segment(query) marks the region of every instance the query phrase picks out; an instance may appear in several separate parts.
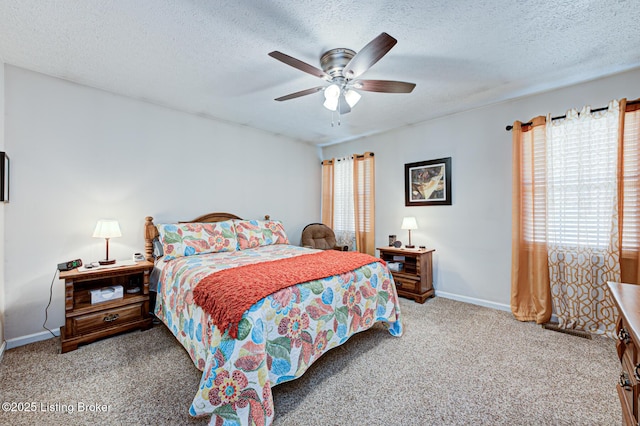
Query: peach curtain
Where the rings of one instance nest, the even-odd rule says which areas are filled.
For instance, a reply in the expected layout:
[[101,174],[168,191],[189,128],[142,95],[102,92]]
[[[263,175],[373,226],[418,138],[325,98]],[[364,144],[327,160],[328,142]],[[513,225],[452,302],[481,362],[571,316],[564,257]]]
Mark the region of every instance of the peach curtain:
[[333,160],[324,160],[322,163],[322,210],[321,219],[323,223],[333,229],[333,211],[334,207],[333,200],[333,187],[334,171]]
[[529,126],[518,121],[514,123],[512,137],[513,153],[512,218],[512,263],[511,286],[511,309],[516,319],[523,321],[536,321],[536,323],[544,323],[550,320],[552,312],[552,304],[549,280],[549,270],[547,254],[546,235],[536,235],[536,232],[546,233],[544,223],[537,224],[533,222],[546,216],[545,208],[546,204],[544,188],[545,184],[545,176],[534,173],[534,152],[544,154],[545,144],[545,117],[536,117]]
[[370,152],[365,152],[363,156],[354,155],[354,205],[356,240],[356,245],[357,251],[375,256],[374,226],[375,218],[375,165],[374,154]]
[[620,126],[622,130],[619,134],[619,164],[623,164],[618,173],[618,197],[620,217],[619,226],[622,242],[620,250],[621,281],[627,283],[640,284],[639,252],[640,248],[640,120],[640,99],[629,101],[623,98],[620,102],[620,110],[626,112],[620,115]]

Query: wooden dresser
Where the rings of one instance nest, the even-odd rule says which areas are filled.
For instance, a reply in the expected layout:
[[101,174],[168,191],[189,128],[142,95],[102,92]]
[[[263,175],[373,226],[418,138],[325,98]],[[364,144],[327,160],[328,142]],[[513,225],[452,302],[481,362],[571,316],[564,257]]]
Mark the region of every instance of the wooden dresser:
[[401,264],[401,271],[391,271],[395,282],[398,295],[400,296],[414,299],[417,303],[424,303],[426,299],[434,295],[433,283],[432,254],[435,250],[433,249],[412,249],[389,247],[379,247],[380,258],[387,262],[397,262]]
[[638,426],[638,409],[640,401],[640,285],[608,282],[608,285],[619,311],[616,329],[618,339],[616,345],[617,353],[621,363],[621,372],[616,386],[622,408],[623,424]]

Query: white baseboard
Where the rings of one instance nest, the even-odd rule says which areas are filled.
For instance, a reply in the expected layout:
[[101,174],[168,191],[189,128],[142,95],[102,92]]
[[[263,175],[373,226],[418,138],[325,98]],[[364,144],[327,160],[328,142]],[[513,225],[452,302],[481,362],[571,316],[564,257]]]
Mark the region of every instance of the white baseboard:
[[503,304],[481,299],[474,298],[451,293],[436,290],[436,296],[450,299],[477,305],[495,309],[505,311],[511,312],[511,308],[510,305]]
[[[47,331],[32,334],[11,339],[7,339],[6,344],[7,349],[10,349],[39,341],[46,340],[52,338],[52,334]],[[52,332],[57,336],[59,336],[59,328],[57,329],[53,329]]]
[[2,362],[3,356],[7,345],[5,341],[3,341],[1,346],[0,347],[0,363]]

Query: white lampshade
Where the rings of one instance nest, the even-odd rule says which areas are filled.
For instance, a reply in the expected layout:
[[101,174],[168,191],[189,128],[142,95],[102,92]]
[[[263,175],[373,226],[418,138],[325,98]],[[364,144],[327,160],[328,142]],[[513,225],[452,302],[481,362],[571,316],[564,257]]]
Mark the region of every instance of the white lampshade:
[[354,107],[358,102],[360,100],[361,96],[359,93],[354,90],[347,90],[345,93],[345,98],[350,107]]
[[418,229],[417,222],[415,217],[404,217],[401,225],[401,229],[412,230]]
[[332,84],[324,89],[325,102],[323,104],[324,107],[332,111],[336,111],[340,95],[340,88],[337,84]]
[[323,104],[324,107],[332,111],[336,111],[338,106],[338,98],[327,98]]
[[408,230],[409,240],[409,244],[405,245],[406,248],[411,248],[411,249],[415,247],[411,242],[411,230],[413,230],[418,229],[417,222],[415,217],[404,217],[401,225],[401,229]]
[[94,231],[92,237],[99,238],[109,238],[120,237],[122,236],[118,221],[116,220],[106,220],[98,220]]
[[325,88],[324,93],[325,99],[335,99],[337,100],[340,94],[340,88],[337,84],[333,84]]

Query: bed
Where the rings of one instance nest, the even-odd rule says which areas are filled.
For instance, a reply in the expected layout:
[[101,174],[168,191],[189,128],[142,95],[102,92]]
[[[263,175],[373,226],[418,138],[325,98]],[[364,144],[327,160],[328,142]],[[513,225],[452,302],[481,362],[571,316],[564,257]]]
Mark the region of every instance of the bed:
[[[402,334],[401,314],[394,282],[385,263],[379,259],[359,253],[315,250],[290,244],[282,224],[267,217],[263,220],[245,220],[230,213],[211,213],[187,222],[154,225],[152,217],[147,217],[145,225],[145,256],[157,265],[153,274],[157,279],[156,315],[180,342],[203,375],[189,411],[193,417],[211,416],[210,424],[269,425],[275,417],[271,387],[300,377],[314,361],[331,349],[343,344],[354,334],[369,329],[377,322],[382,322],[394,337]],[[261,298],[252,303],[250,297]],[[272,292],[261,297],[261,292]]]

